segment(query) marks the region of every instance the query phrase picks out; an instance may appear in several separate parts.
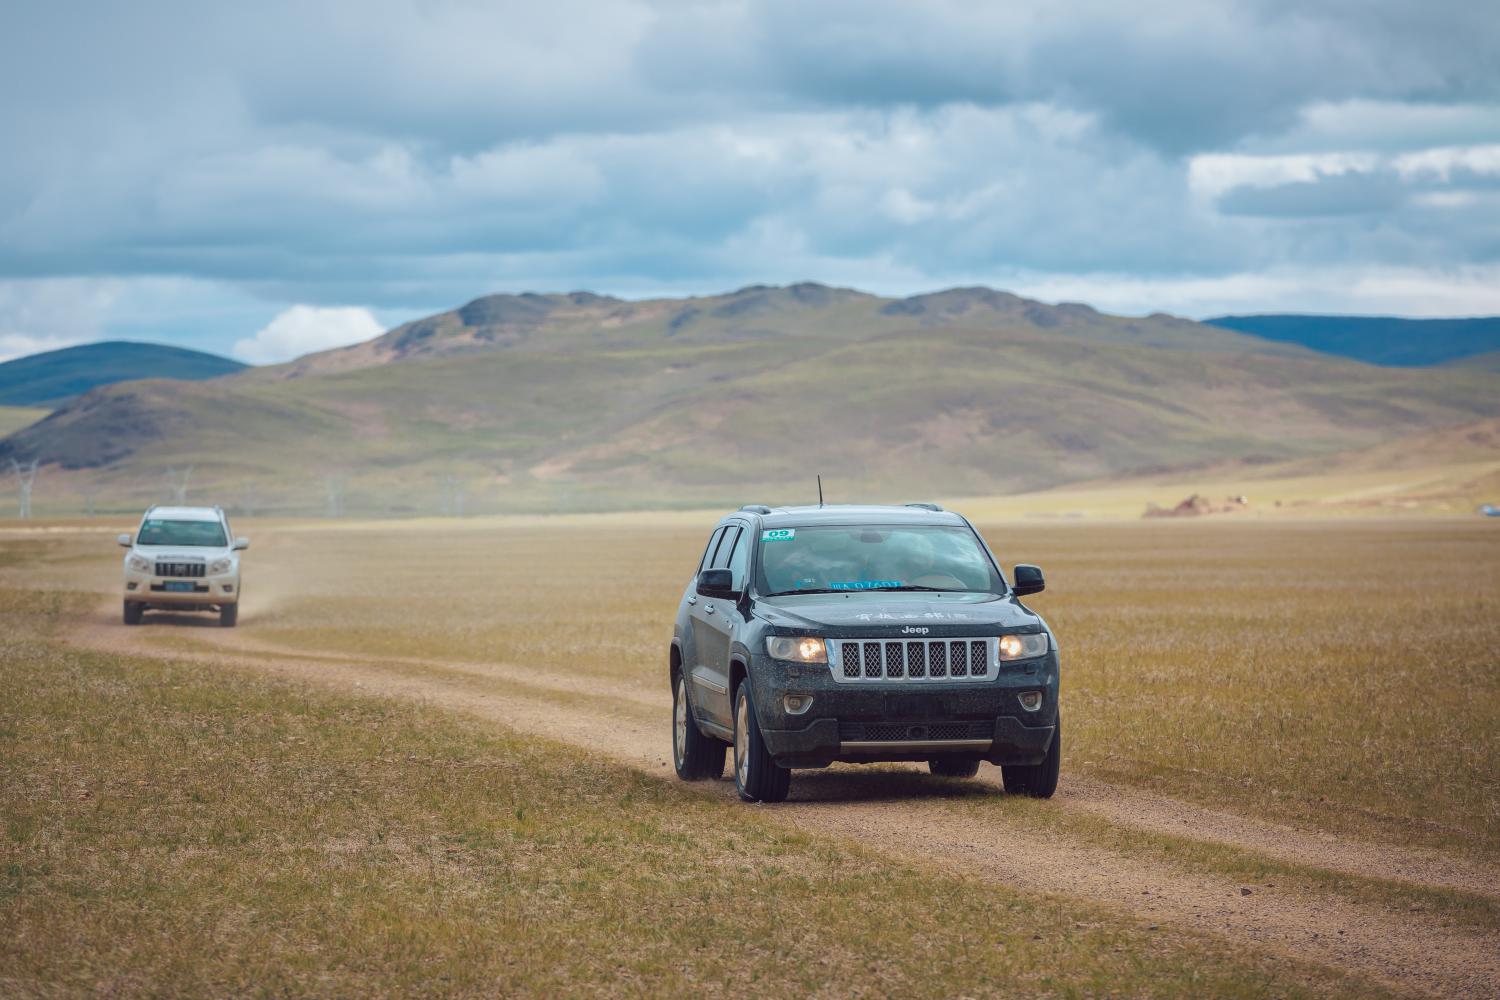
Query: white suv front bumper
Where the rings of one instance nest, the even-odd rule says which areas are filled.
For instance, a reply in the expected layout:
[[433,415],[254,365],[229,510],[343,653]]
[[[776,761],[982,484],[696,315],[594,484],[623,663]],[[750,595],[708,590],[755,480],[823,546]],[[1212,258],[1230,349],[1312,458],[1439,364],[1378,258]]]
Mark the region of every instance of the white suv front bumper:
[[139,572],[126,569],[124,583],[124,599],[154,605],[167,606],[236,604],[240,595],[240,580],[237,572],[194,578],[178,578],[158,577],[149,572]]

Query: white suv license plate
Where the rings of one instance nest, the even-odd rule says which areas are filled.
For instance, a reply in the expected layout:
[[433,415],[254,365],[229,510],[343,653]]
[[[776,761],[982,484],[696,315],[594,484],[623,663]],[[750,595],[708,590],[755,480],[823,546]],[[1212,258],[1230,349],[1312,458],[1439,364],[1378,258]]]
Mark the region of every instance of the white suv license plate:
[[194,588],[194,584],[190,582],[169,581],[164,584],[164,589],[169,592],[193,592]]

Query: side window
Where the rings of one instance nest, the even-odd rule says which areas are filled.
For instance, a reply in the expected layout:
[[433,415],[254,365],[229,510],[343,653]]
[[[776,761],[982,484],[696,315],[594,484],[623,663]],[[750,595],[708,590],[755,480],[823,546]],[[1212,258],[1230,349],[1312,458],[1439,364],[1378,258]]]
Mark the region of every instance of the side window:
[[742,530],[737,540],[728,562],[728,567],[731,571],[732,577],[732,589],[742,593],[746,588],[746,573],[751,545],[749,540],[751,536],[749,531]]
[[727,568],[729,564],[731,555],[736,547],[741,530],[740,526],[731,524],[725,527],[725,534],[719,545],[718,550],[709,568]]
[[716,546],[722,536],[724,529],[720,528],[714,531],[711,535],[698,568],[695,572],[695,576],[704,569],[711,568]]

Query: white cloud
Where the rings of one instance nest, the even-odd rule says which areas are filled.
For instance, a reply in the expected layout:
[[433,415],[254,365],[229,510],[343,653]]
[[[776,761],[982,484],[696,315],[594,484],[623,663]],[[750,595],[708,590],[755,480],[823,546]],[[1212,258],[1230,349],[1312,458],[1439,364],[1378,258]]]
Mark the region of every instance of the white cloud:
[[119,299],[122,283],[116,279],[51,278],[9,281],[0,280],[0,362],[98,339],[105,316],[114,308]]
[[384,331],[370,310],[358,307],[324,308],[306,305],[296,305],[282,312],[252,337],[236,341],[232,351],[233,357],[251,364],[271,364],[289,360],[308,353],[344,346],[373,338]]
[[1189,162],[1188,179],[1190,189],[1199,197],[1216,198],[1238,187],[1274,187],[1292,183],[1317,181],[1322,178],[1353,172],[1369,173],[1381,164],[1381,157],[1373,153],[1357,152],[1323,152],[1311,154],[1293,154],[1262,156],[1239,154],[1205,154],[1193,157]]
[[1455,172],[1461,171],[1481,175],[1500,175],[1500,143],[1472,146],[1435,148],[1405,154],[1394,161],[1395,169],[1405,177],[1429,175],[1444,181],[1449,180]]
[[[1176,279],[1234,283],[1251,274],[1429,272],[1434,287],[1487,303],[1486,289],[1448,280],[1455,269],[1499,262],[1500,82],[1492,63],[1500,5],[1444,0],[1290,5],[1283,0],[1161,0],[1141,11],[1104,0],[904,3],[890,0],[557,0],[544,6],[424,0],[273,0],[260,6],[86,3],[85,32],[74,5],[0,4],[0,96],[0,132],[12,140],[0,162],[0,336],[161,339],[221,350],[291,304],[367,303],[387,321],[499,290],[686,288],[709,292],[760,281],[825,280],[869,288],[898,283],[916,290],[1027,273],[1086,288],[1105,273],[1175,296]],[[374,329],[303,317],[308,338],[269,326],[234,349],[238,356],[274,360],[329,343],[313,327],[356,338]],[[1295,298],[1257,304],[1271,310],[1310,300],[1279,277],[1255,288]],[[27,285],[26,300],[6,299],[6,283]],[[1326,307],[1347,297],[1334,283]]]
[[1047,301],[1083,301],[1109,313],[1136,314],[1161,311],[1198,318],[1237,313],[1296,312],[1432,317],[1500,314],[1500,265],[1479,265],[1443,271],[1387,267],[1349,268],[1345,267],[1278,269],[1213,277],[1142,278],[1124,274],[1058,275],[1017,275],[1007,282],[992,282],[1020,293]]
[[30,355],[74,345],[80,342],[78,338],[61,336],[36,336],[18,333],[0,333],[0,363]]

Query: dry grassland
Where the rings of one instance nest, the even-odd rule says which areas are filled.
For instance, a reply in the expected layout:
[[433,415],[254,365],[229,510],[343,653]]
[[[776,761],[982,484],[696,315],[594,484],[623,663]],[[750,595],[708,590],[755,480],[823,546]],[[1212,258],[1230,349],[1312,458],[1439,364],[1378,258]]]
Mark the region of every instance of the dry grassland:
[[[1032,993],[1219,994],[1370,989],[1367,979],[1328,979],[1297,960],[1276,965],[1243,939],[1153,930],[1113,909],[1015,891],[851,849],[827,814],[788,830],[749,810],[531,739],[477,732],[444,714],[264,682],[213,661],[232,647],[243,662],[296,656],[306,677],[375,665],[418,689],[506,693],[659,737],[665,755],[665,654],[672,612],[710,524],[676,515],[643,519],[251,524],[241,627],[231,634],[166,619],[129,633],[131,657],[98,652],[126,631],[101,622],[86,652],[64,642],[115,584],[114,525],[0,534],[0,585],[8,637],[28,618],[54,619],[56,633],[6,641],[0,735],[26,762],[3,771],[9,874],[0,917],[33,944],[0,954],[0,982],[46,983],[81,962],[93,976],[113,958],[138,977],[119,985],[237,991],[250,985],[341,993],[381,986],[409,992],[440,968],[445,988],[578,989],[612,976],[629,991],[684,990],[757,976],[767,989],[853,993]],[[1056,838],[1198,879],[1293,884],[1313,899],[1383,914],[1429,913],[1441,926],[1500,932],[1500,884],[1472,878],[1385,879],[1380,864],[1345,866],[1279,849],[1274,825],[1261,843],[1209,839],[1210,810],[1283,826],[1288,844],[1355,841],[1495,872],[1500,846],[1500,524],[1461,520],[1279,521],[1114,524],[998,522],[981,526],[1002,561],[1043,564],[1050,590],[1031,600],[1060,638],[1068,735],[1061,804],[1023,803],[886,768],[851,786],[881,797],[873,818],[892,821],[922,789],[955,788],[922,815],[1004,838]],[[107,940],[131,911],[181,947],[134,963]],[[1166,795],[1183,803],[1184,820],[1120,823],[1121,808],[1091,812],[1091,802]],[[79,777],[127,794],[108,816],[75,795]],[[131,901],[132,873],[167,879],[165,894]],[[193,904],[182,916],[154,916],[177,892]],[[73,940],[72,962],[35,942]],[[600,730],[592,744],[608,754],[614,734]],[[130,830],[163,809],[163,827]],[[814,798],[835,786],[800,778]],[[204,949],[225,955],[199,972]],[[535,941],[523,954],[496,941]],[[1062,872],[1050,891],[1074,894]],[[256,940],[264,961],[238,947]]]
[[654,996],[666,995],[997,996],[1367,995],[1372,985],[1194,932],[1151,926],[1095,908],[943,876],[828,838],[791,831],[761,814],[551,743],[486,731],[434,710],[372,698],[339,696],[236,671],[77,651],[55,640],[68,617],[87,613],[87,600],[0,588],[0,667],[6,683],[0,705],[0,992],[5,995]]
[[[1003,562],[1034,561],[1048,570],[1049,591],[1030,602],[1049,619],[1061,643],[1069,734],[1067,772],[1164,790],[1199,801],[1305,822],[1336,832],[1373,834],[1500,858],[1500,532],[1494,522],[1447,521],[997,525],[981,526]],[[582,520],[562,529],[538,525],[388,526],[330,533],[298,524],[260,532],[246,570],[246,628],[258,639],[301,650],[514,665],[541,675],[595,678],[650,692],[663,691],[671,615],[708,528],[589,526]],[[163,629],[164,637],[191,642],[193,633]]]

